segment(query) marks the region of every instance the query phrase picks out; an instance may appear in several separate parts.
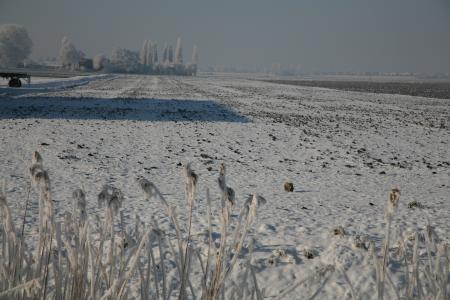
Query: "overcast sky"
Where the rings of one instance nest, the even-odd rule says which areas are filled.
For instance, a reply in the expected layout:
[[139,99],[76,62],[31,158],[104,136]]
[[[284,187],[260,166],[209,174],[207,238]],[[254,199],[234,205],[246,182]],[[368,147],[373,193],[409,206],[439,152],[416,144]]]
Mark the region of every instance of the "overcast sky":
[[201,65],[268,66],[274,63],[301,65],[305,71],[371,71],[394,72],[450,72],[450,0],[223,0],[56,0],[0,0],[0,24],[13,23],[24,25],[28,30],[34,43],[33,57],[57,55],[62,36],[67,36],[90,57],[101,52],[109,54],[114,46],[139,50],[144,39],[157,40],[159,48],[166,42],[174,44],[178,36],[182,36],[185,59],[190,57],[193,44],[198,44]]

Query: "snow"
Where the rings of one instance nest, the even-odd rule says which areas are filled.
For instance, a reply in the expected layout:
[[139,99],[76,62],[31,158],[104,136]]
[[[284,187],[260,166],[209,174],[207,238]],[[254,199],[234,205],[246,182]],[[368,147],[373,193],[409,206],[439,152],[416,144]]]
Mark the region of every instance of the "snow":
[[115,75],[107,74],[101,74],[99,75],[78,76],[72,77],[63,78],[43,77],[31,77],[30,84],[28,84],[26,79],[21,79],[22,83],[22,87],[20,89],[14,88],[8,88],[8,80],[6,79],[0,80],[0,96],[16,95],[21,94],[27,94],[36,92],[43,93],[41,92],[53,91],[71,88],[83,85],[95,80],[102,79],[113,78]]
[[[217,179],[220,162],[226,163],[228,184],[235,190],[239,208],[249,194],[257,192],[269,201],[259,210],[258,225],[252,230],[257,238],[255,253],[258,280],[269,288],[265,294],[272,297],[319,266],[338,262],[361,293],[361,298],[373,298],[376,294],[363,292],[374,288],[373,273],[366,251],[352,246],[356,236],[367,237],[380,247],[384,232],[384,210],[390,189],[395,187],[401,190],[400,206],[393,220],[394,242],[398,232],[425,228],[427,216],[442,239],[450,241],[449,231],[450,223],[450,101],[407,96],[338,91],[319,88],[281,85],[227,76],[201,77],[130,76],[88,77],[33,83],[29,93],[12,93],[10,88],[0,88],[0,164],[3,176],[8,182],[9,199],[17,199],[12,208],[16,216],[20,214],[29,184],[28,169],[33,151],[38,150],[43,156],[52,180],[53,197],[60,216],[71,202],[71,192],[81,186],[86,191],[88,202],[88,215],[99,212],[95,199],[104,183],[109,183],[123,190],[126,196],[125,215],[130,216],[138,212],[147,222],[153,214],[160,215],[161,209],[159,203],[144,201],[135,180],[139,176],[144,176],[156,184],[170,202],[179,206],[185,205],[184,186],[181,163],[191,162],[199,178],[198,201],[200,224],[206,225],[205,188],[210,188],[213,195],[218,195]],[[349,298],[348,289],[341,277],[324,286],[327,297]],[[267,262],[281,248],[290,258],[281,257],[274,265]],[[425,205],[425,209],[408,209],[407,204],[415,200]],[[284,192],[283,185],[287,180],[294,183],[294,193]],[[346,236],[334,236],[331,231],[338,226],[345,228]],[[296,292],[310,294],[315,290],[302,286]],[[316,258],[307,259],[302,254],[305,249],[311,251]],[[33,203],[33,215],[37,218],[37,203]]]

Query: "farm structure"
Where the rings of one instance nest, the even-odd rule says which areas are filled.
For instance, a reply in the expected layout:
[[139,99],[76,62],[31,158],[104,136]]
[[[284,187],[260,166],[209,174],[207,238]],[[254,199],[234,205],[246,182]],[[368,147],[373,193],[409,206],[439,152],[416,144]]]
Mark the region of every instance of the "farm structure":
[[0,72],[0,77],[2,77],[8,79],[9,77],[9,84],[8,82],[9,87],[21,87],[22,85],[21,78],[26,79],[29,84],[32,76],[26,73],[6,72]]

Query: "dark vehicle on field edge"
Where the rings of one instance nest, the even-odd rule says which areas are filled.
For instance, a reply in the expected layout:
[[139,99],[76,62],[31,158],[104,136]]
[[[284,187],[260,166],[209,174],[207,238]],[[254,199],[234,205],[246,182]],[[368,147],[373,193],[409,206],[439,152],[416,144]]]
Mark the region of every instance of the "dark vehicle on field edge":
[[30,75],[26,73],[6,72],[1,72],[0,70],[0,77],[6,78],[7,79],[9,78],[8,86],[11,87],[21,87],[22,85],[21,78],[26,79],[27,79],[27,82],[30,83],[31,75]]

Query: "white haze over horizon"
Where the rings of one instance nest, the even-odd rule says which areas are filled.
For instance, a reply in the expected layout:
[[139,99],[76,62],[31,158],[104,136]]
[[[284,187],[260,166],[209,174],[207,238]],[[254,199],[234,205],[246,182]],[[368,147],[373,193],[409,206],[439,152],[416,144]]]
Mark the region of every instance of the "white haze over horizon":
[[69,37],[76,47],[92,57],[99,53],[110,55],[114,46],[139,50],[144,39],[152,39],[161,47],[167,42],[174,46],[178,37],[182,37],[185,59],[190,58],[194,43],[198,46],[201,66],[217,65],[251,67],[270,67],[273,63],[300,65],[305,72],[321,71],[352,72],[393,72],[450,73],[450,0],[344,0],[340,1],[324,0],[229,0],[225,1],[197,0],[184,1],[164,0],[133,0],[129,1],[113,0],[84,0],[70,1],[66,0],[14,1],[0,0],[0,24],[12,23],[26,26],[33,43],[32,58],[57,56],[63,36]]

